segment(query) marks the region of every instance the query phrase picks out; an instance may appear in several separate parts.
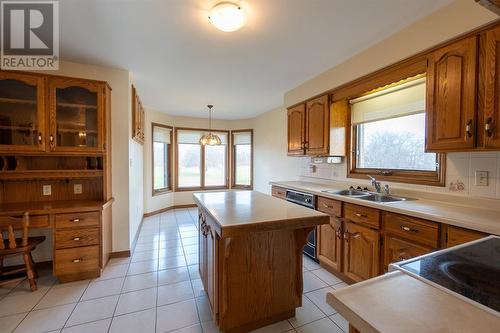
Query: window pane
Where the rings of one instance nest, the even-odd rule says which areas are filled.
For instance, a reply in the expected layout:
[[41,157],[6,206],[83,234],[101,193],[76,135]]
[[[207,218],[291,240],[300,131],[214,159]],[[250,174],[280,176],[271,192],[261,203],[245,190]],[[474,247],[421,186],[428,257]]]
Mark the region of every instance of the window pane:
[[198,144],[178,144],[178,187],[197,187],[201,186],[201,146]]
[[357,168],[364,168],[391,169],[410,170],[436,171],[436,153],[425,153],[425,113],[418,114],[383,120],[357,125]]
[[153,142],[153,174],[154,180],[153,189],[156,190],[167,188],[169,187],[168,180],[168,145],[164,143],[158,142]]
[[251,145],[244,144],[246,145],[235,145],[235,185],[246,185],[251,186]]
[[205,145],[205,186],[226,186],[226,153],[227,145],[221,145],[213,146]]

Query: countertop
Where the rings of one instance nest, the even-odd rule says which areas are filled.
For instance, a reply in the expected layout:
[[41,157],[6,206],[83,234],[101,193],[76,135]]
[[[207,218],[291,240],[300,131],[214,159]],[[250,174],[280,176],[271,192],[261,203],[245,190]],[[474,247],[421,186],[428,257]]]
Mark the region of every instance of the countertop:
[[379,203],[338,195],[322,192],[326,190],[342,190],[346,188],[334,187],[310,182],[296,181],[270,182],[270,184],[286,188],[305,192],[346,202],[375,208],[383,210],[443,223],[480,231],[491,234],[500,235],[500,211],[486,209],[426,199],[411,200],[388,203]]
[[0,215],[16,215],[28,212],[33,215],[48,214],[75,212],[92,211],[101,210],[113,202],[115,199],[111,199],[106,202],[102,201],[88,200],[79,200],[36,202],[8,203],[4,203],[0,204]]
[[249,232],[268,231],[284,229],[290,229],[311,227],[329,222],[329,216],[323,213],[267,195],[263,193],[254,191],[245,191],[229,190],[228,191],[197,193],[193,194],[194,199],[198,205],[202,207],[215,221],[220,227],[220,236],[224,237],[237,232]]
[[355,327],[363,333],[381,332],[386,333],[398,333],[403,332],[410,333],[475,332],[498,332],[500,327],[500,318],[461,299],[401,272],[397,271],[346,287],[327,294],[327,303],[333,307]]

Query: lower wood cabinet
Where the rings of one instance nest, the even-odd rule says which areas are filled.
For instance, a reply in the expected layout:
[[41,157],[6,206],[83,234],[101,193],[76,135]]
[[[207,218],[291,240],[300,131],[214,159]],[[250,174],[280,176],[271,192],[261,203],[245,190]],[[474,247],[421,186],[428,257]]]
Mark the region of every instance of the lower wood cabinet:
[[349,221],[346,221],[344,228],[344,250],[343,272],[346,276],[356,282],[362,281],[376,276],[379,274],[380,252],[380,236],[378,231]]
[[326,265],[330,270],[341,271],[342,251],[343,234],[342,232],[342,222],[337,218],[332,216],[330,219],[330,223],[319,227],[318,242],[318,258],[321,264]]
[[203,286],[207,293],[207,297],[211,308],[211,313],[217,315],[217,290],[216,286],[217,276],[216,278],[218,263],[217,264],[218,246],[218,240],[215,232],[207,221],[207,217],[201,211],[199,214],[199,271]]
[[487,234],[480,232],[462,228],[453,226],[447,226],[447,232],[446,236],[445,247],[450,247],[458,245],[475,240],[482,238],[487,236]]
[[409,259],[432,252],[433,248],[428,247],[406,240],[390,235],[386,235],[384,239],[384,256],[383,254],[384,262],[384,270],[387,271],[389,264]]
[[272,186],[272,196],[282,199],[286,199],[286,189],[285,189],[281,187],[276,186]]

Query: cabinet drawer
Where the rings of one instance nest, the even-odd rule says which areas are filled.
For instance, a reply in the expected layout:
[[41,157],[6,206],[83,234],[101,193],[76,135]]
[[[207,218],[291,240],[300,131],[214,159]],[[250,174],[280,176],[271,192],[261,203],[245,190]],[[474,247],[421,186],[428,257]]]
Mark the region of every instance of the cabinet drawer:
[[387,270],[390,263],[392,263],[410,259],[419,256],[432,252],[434,248],[419,245],[411,242],[411,241],[404,240],[391,236],[387,236],[389,237],[385,237],[384,250],[384,269]]
[[95,245],[99,244],[99,228],[84,228],[86,229],[62,230],[57,230],[55,233],[55,245],[57,249],[78,247],[82,246]]
[[448,226],[447,236],[446,247],[449,247],[462,244],[468,242],[482,238],[487,236],[487,234],[480,232],[466,229],[453,226]]
[[437,223],[432,222],[411,217],[392,213],[384,213],[384,223],[386,232],[390,232],[392,234],[430,246],[434,248],[438,247],[438,242],[439,228]]
[[272,195],[279,198],[284,199],[286,199],[286,189],[281,187],[276,186],[272,186]]
[[361,206],[350,204],[345,204],[344,215],[345,219],[347,219],[353,222],[362,223],[369,225],[378,229],[380,228],[380,211],[377,209]]
[[68,249],[60,249],[55,251],[54,265],[54,271],[56,276],[63,275],[73,275],[86,272],[99,270],[99,246],[86,246],[88,247],[83,247]]
[[64,228],[86,226],[98,226],[100,219],[100,212],[83,212],[81,213],[56,214],[55,219],[56,228]]
[[317,210],[318,210],[327,214],[338,217],[341,217],[341,211],[342,203],[339,201],[327,198],[322,197],[318,197],[317,204]]

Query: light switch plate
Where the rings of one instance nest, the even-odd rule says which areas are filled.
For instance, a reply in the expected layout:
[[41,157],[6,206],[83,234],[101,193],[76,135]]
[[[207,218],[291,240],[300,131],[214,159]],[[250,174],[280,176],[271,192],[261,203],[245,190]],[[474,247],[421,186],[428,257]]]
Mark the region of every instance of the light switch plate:
[[50,196],[51,194],[51,185],[43,185],[43,195],[46,196]]
[[480,171],[476,170],[475,173],[475,186],[488,186],[488,171]]
[[74,184],[74,194],[82,194],[82,184]]

